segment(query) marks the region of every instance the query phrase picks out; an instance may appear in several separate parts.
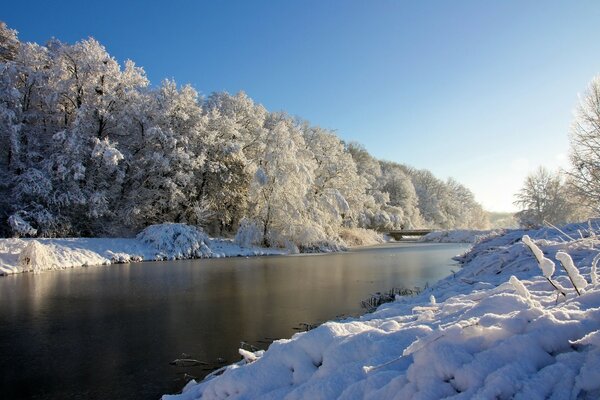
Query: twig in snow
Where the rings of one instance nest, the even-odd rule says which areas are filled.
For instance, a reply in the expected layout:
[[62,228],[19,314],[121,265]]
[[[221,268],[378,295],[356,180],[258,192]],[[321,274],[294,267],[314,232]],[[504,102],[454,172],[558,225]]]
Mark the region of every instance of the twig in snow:
[[556,258],[559,262],[567,274],[571,283],[575,289],[578,295],[581,295],[578,285],[583,288],[587,285],[587,281],[580,275],[579,270],[575,266],[572,259],[569,254],[565,252],[560,251],[556,253]]
[[577,240],[575,239],[566,233],[562,230],[551,223],[550,223],[545,220],[543,222],[548,225],[557,230],[568,238],[573,241]]

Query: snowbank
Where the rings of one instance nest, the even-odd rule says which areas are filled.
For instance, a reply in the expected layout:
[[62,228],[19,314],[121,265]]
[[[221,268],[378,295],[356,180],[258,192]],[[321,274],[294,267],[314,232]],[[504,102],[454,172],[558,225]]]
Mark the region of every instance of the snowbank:
[[226,239],[212,239],[196,228],[181,224],[162,224],[148,227],[135,238],[82,238],[60,239],[0,239],[0,275],[5,275],[30,271],[39,272],[44,270],[61,269],[83,266],[103,265],[141,261],[207,257],[216,258],[238,256],[252,256],[285,253],[279,249],[267,249],[254,246],[244,247]]
[[496,236],[502,234],[503,230],[444,230],[442,231],[434,231],[420,238],[419,241],[424,242],[451,243],[474,243],[491,235]]
[[[595,266],[600,247],[598,222],[567,226],[563,230],[507,231],[482,239],[461,259],[464,268],[413,298],[402,298],[358,319],[326,323],[313,330],[274,342],[265,353],[258,353],[226,368],[223,373],[198,383],[191,381],[180,395],[164,395],[163,399],[322,399],[377,399],[504,398],[527,399],[594,399],[600,397],[600,293]],[[557,251],[569,255],[585,282],[577,293],[560,262],[570,263],[563,254],[556,259]],[[554,260],[557,267],[551,279],[544,278],[532,247],[539,247],[543,258]],[[532,238],[531,248],[520,240],[525,233]],[[563,296],[551,285],[551,281],[564,290]],[[583,281],[576,277],[573,281],[582,286]]]
[[344,243],[348,246],[352,247],[359,246],[366,246],[379,244],[385,242],[383,235],[374,230],[361,228],[344,228],[340,230],[340,237]]

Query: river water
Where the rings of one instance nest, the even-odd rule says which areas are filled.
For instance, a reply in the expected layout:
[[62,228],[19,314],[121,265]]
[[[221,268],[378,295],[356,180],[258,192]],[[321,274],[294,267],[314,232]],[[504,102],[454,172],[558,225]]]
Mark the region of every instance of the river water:
[[[399,243],[358,249],[349,252],[323,255],[277,256],[126,264],[0,277],[0,399],[158,399],[162,393],[177,393],[191,376],[200,378],[216,367],[239,360],[238,350],[241,340],[259,348],[267,348],[272,339],[289,337],[302,328],[302,323],[313,324],[336,318],[363,313],[359,303],[372,293],[398,287],[414,288],[434,283],[456,269],[451,257],[466,250],[466,245]],[[182,358],[196,359],[204,363],[194,366],[170,365],[171,361]]]

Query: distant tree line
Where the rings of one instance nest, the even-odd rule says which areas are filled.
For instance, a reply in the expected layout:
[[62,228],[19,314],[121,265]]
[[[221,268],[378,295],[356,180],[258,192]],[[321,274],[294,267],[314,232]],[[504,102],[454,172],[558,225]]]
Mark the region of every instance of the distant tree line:
[[63,236],[105,236],[130,235],[154,223],[177,222],[203,226],[210,234],[246,236],[246,241],[268,245],[304,245],[339,238],[340,229],[357,227],[381,230],[417,227],[484,228],[488,217],[466,187],[451,179],[443,182],[430,172],[373,158],[359,143],[345,143],[332,132],[281,112],[270,112],[244,94],[214,93],[203,99],[190,85],[180,86],[168,79],[158,87],[151,87],[142,68],[129,61],[121,66],[94,38],[67,45],[54,39],[43,45],[19,42],[16,32],[0,24],[0,235]]

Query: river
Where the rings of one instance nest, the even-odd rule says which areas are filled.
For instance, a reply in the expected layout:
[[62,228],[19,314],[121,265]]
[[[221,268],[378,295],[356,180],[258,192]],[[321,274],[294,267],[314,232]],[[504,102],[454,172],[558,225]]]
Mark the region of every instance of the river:
[[[162,393],[177,393],[191,376],[200,378],[216,367],[239,360],[237,353],[241,340],[259,348],[267,348],[272,339],[289,337],[302,328],[304,323],[311,324],[362,313],[360,302],[372,293],[398,287],[422,287],[436,282],[458,268],[450,258],[466,250],[467,245],[398,243],[357,249],[349,252],[321,255],[278,256],[141,263],[84,268],[0,277],[0,399],[158,399]],[[182,358],[198,359],[202,364],[191,366],[170,365],[171,361]]]

